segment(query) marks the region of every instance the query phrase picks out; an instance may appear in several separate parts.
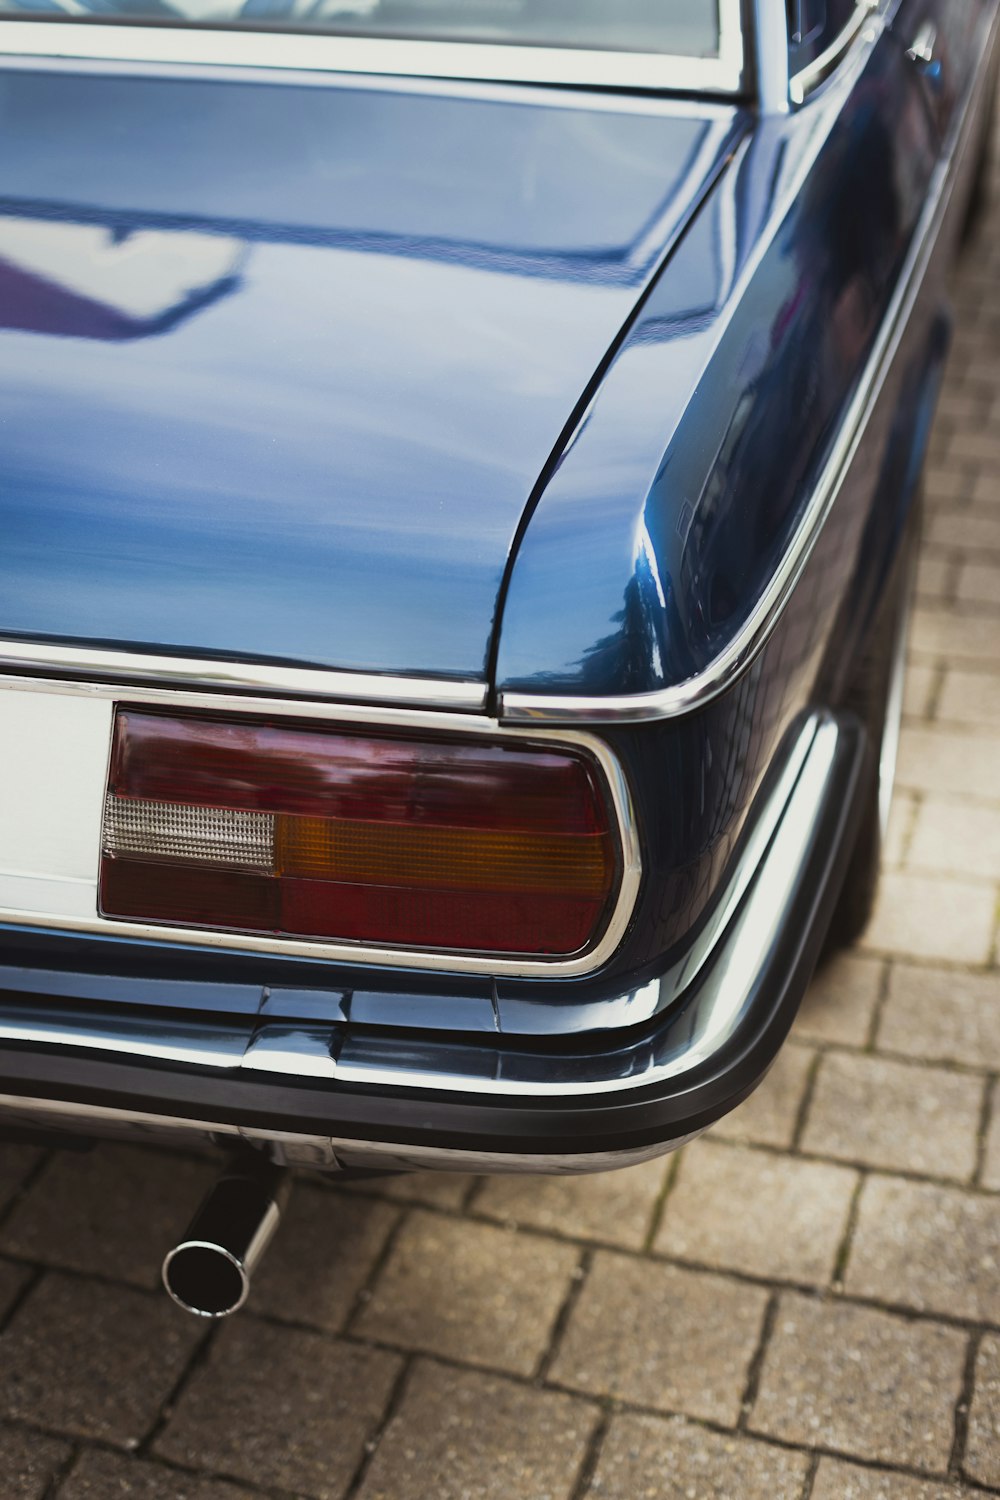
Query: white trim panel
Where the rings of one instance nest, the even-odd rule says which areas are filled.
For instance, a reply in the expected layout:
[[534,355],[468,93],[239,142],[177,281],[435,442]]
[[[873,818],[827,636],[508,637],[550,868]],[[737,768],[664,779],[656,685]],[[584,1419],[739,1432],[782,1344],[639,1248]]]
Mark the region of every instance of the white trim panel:
[[91,916],[96,909],[101,829],[112,720],[112,704],[108,701],[49,697],[29,691],[0,691],[0,905],[61,918]]

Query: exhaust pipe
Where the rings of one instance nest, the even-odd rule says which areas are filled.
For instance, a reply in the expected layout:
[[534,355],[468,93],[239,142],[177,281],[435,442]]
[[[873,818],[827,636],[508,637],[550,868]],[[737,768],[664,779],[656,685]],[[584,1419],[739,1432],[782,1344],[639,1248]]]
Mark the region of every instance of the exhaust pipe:
[[163,1283],[172,1299],[189,1313],[208,1318],[222,1318],[238,1310],[247,1299],[252,1275],[276,1231],[291,1186],[287,1171],[252,1152],[236,1159],[221,1175],[197,1211],[184,1238],[166,1255],[162,1269]]

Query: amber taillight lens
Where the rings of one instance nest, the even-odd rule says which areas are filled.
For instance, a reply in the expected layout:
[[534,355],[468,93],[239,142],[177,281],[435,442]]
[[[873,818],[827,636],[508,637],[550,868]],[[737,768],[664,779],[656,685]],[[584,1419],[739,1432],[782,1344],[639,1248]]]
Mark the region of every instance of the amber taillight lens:
[[604,926],[619,882],[619,843],[599,768],[589,757],[574,750],[468,739],[429,740],[269,722],[172,716],[124,709],[117,713],[105,816],[101,874],[101,909],[106,916],[298,938],[502,955],[567,956],[587,948]]

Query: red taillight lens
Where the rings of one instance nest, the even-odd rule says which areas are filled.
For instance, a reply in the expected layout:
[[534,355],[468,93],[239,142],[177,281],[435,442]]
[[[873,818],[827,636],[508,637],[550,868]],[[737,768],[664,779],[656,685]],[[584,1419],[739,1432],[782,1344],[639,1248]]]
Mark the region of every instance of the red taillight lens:
[[124,709],[117,716],[104,830],[100,899],[105,916],[350,942],[484,953],[565,956],[586,948],[600,932],[617,886],[619,851],[599,771],[590,758],[573,750],[458,739],[434,741],[230,719],[178,718]]

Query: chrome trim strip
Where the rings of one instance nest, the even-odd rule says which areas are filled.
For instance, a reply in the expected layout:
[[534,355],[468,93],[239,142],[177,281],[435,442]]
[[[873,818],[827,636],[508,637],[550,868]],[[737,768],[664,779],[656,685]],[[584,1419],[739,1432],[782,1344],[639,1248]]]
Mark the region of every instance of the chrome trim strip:
[[720,53],[711,59],[661,53],[520,44],[403,39],[202,26],[62,20],[27,20],[0,18],[0,54],[84,60],[245,67],[287,71],[428,77],[552,85],[734,94],[741,90],[744,64],[739,0],[720,0]]
[[118,702],[221,713],[275,714],[286,718],[320,719],[329,724],[401,728],[414,732],[443,731],[447,733],[579,747],[595,759],[604,774],[620,836],[622,878],[615,907],[604,935],[594,948],[568,959],[496,958],[431,951],[422,952],[358,944],[282,939],[126,921],[101,917],[64,917],[0,907],[0,923],[29,926],[261,954],[278,954],[337,962],[452,973],[524,977],[579,977],[599,969],[618,948],[634,909],[642,874],[641,856],[629,787],[616,756],[603,740],[580,730],[542,731],[504,726],[483,717],[447,712],[422,712],[414,708],[233,696],[141,686],[129,687],[107,683],[0,676],[0,689],[96,697]]
[[850,47],[866,22],[879,7],[883,0],[858,0],[856,10],[847,24],[831,44],[805,67],[790,79],[789,92],[792,103],[798,106],[802,105],[809,94],[827,78]]
[[87,679],[109,677],[120,683],[132,682],[289,697],[342,698],[355,701],[458,710],[480,713],[486,709],[487,687],[482,683],[433,678],[391,676],[379,674],[153,654],[0,638],[0,670],[60,674]]
[[[828,460],[781,563],[743,627],[721,654],[702,672],[682,682],[647,693],[601,697],[500,691],[499,718],[509,724],[615,724],[644,722],[689,714],[722,694],[747,669],[769,640],[813,551],[861,441],[891,367],[936,248],[938,235],[952,197],[957,174],[956,165],[968,147],[975,113],[971,98],[945,153],[936,166],[923,211],[875,343]],[[995,12],[985,50],[988,54],[994,44],[1000,13]],[[988,70],[984,67],[977,82],[976,97],[981,93]]]
[[760,113],[769,116],[787,114],[790,107],[788,11],[786,0],[754,0],[754,47],[756,75],[756,94]]
[[183,1011],[154,1023],[127,1009],[88,1016],[85,1025],[80,1019],[80,1011],[64,1005],[46,1005],[39,998],[5,1007],[0,1022],[0,1037],[7,1041],[44,1047],[116,1053],[191,1066],[236,1070],[242,1067],[246,1046],[246,1027],[194,1022]]

